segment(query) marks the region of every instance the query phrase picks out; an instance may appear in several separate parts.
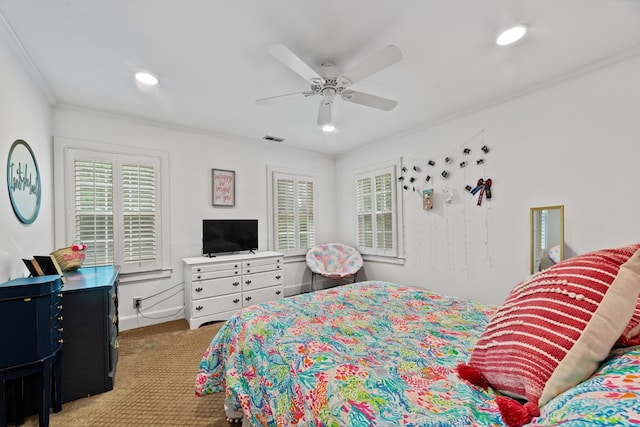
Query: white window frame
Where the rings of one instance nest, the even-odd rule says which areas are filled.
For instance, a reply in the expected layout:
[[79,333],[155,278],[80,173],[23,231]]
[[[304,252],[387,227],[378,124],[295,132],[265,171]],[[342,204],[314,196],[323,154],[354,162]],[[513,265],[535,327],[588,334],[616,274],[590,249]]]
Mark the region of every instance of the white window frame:
[[[147,165],[153,165],[156,175],[156,259],[151,262],[124,264],[123,259],[122,242],[122,225],[119,218],[122,214],[122,201],[114,193],[114,264],[118,266],[124,278],[129,277],[135,280],[143,280],[149,278],[167,277],[171,274],[169,216],[170,212],[169,199],[169,164],[168,153],[163,151],[102,143],[58,137],[54,139],[54,183],[55,205],[54,214],[56,247],[68,246],[75,238],[74,158],[85,155],[88,161],[92,157],[97,161],[104,159],[111,161],[119,159],[130,165],[132,160]],[[114,173],[114,192],[118,191],[121,177]]]
[[[401,158],[381,164],[360,169],[355,172],[353,181],[354,201],[354,224],[356,247],[365,260],[400,264],[404,262],[405,258],[404,249],[404,234],[402,193],[398,189],[398,172],[401,168]],[[389,173],[391,175],[392,225],[392,241],[393,247],[389,249],[376,248],[375,240],[376,238],[375,221],[374,222],[373,237],[374,241],[373,247],[369,247],[359,246],[360,238],[358,224],[358,215],[359,215],[357,203],[358,197],[358,181],[364,178],[371,178],[374,183],[375,177]],[[374,216],[377,210],[375,206],[375,188],[372,186],[372,202],[374,205],[372,211]]]
[[[300,180],[308,181],[313,183],[313,219],[314,231],[313,242],[315,242],[317,234],[317,208],[316,204],[317,196],[317,182],[316,175],[307,171],[302,171],[290,169],[267,166],[268,198],[268,205],[267,220],[268,228],[268,246],[270,250],[281,252],[286,257],[293,258],[304,257],[310,248],[309,246],[305,247],[299,247],[299,245],[295,248],[287,250],[278,249],[278,239],[277,232],[278,228],[277,219],[276,205],[277,189],[275,183],[278,178],[290,178],[295,181]],[[299,225],[297,214],[294,222],[297,231]]]

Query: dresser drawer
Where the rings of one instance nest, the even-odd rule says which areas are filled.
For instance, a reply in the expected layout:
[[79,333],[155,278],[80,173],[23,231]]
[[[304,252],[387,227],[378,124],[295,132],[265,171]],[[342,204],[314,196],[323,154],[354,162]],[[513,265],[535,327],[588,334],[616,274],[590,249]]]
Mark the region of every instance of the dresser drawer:
[[240,292],[241,288],[241,276],[233,276],[218,279],[204,280],[193,283],[192,288],[192,300],[206,298]]
[[225,277],[240,276],[241,272],[241,268],[236,269],[228,270],[218,270],[202,272],[192,272],[192,281],[195,287],[195,283],[203,280],[207,280]]
[[240,262],[226,262],[228,263],[205,264],[193,266],[191,268],[193,274],[214,272],[217,271],[227,271],[237,269],[241,269],[242,266]]
[[210,315],[221,312],[235,310],[242,308],[242,294],[238,292],[238,293],[221,296],[205,299],[198,300],[192,302],[191,311],[193,318]]
[[243,266],[242,273],[243,275],[262,272],[269,271],[277,271],[281,269],[281,265],[274,265],[272,262],[271,264],[250,266],[244,267]]
[[243,289],[244,291],[261,288],[277,285],[283,284],[284,280],[282,271],[267,271],[267,272],[252,274],[243,276]]
[[243,307],[270,301],[284,297],[284,290],[282,285],[245,292],[243,294],[243,299],[242,303]]
[[282,264],[282,257],[277,257],[279,258],[274,258],[260,259],[249,261],[242,261],[242,268],[244,269],[253,267],[264,266],[271,266],[273,270],[278,266]]

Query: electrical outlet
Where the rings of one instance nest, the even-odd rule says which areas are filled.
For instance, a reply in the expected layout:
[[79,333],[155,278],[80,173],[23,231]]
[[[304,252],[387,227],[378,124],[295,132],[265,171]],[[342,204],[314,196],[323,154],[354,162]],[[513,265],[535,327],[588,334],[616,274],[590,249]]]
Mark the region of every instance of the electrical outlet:
[[136,309],[141,309],[142,303],[142,297],[134,297],[133,300],[133,308]]

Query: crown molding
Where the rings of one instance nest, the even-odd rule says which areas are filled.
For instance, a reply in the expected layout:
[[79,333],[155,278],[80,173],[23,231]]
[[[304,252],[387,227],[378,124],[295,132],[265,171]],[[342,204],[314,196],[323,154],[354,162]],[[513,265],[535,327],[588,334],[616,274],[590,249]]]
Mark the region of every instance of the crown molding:
[[2,34],[7,41],[11,49],[28,73],[36,85],[52,106],[56,104],[57,100],[53,94],[49,86],[36,66],[28,53],[9,24],[1,10],[0,11],[0,34]]

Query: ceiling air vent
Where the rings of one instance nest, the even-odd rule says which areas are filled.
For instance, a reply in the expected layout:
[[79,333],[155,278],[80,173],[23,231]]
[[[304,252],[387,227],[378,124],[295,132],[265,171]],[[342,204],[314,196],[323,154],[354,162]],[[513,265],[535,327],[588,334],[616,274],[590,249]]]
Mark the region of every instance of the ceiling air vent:
[[265,135],[262,139],[268,141],[280,143],[284,141],[284,138],[281,138],[269,135]]

